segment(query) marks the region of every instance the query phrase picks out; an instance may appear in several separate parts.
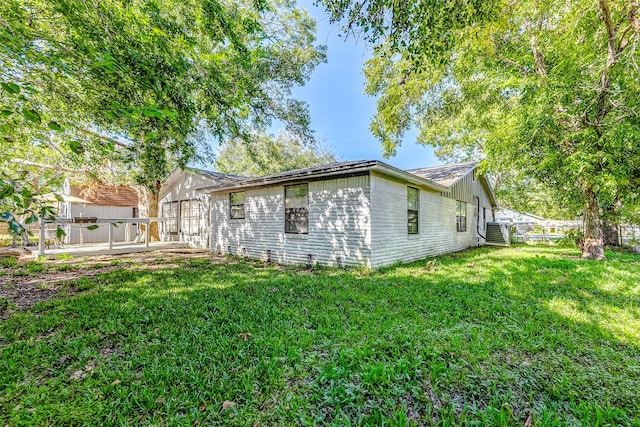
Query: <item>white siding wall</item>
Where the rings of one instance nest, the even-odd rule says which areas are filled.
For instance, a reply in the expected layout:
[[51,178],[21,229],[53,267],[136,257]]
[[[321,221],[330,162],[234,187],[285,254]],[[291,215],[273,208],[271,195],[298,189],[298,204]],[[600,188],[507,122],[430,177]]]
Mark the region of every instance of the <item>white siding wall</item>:
[[461,250],[469,246],[471,239],[470,226],[465,233],[456,233],[456,201],[442,196],[438,193],[421,188],[419,194],[419,234],[407,234],[407,184],[390,180],[385,177],[372,174],[371,179],[372,235],[372,264],[376,267],[393,263],[398,261],[407,262],[447,252]]
[[[477,244],[476,221],[477,200],[473,196],[479,196],[481,205],[487,208],[487,218],[491,218],[491,205],[488,197],[479,180],[473,181],[471,173],[452,187],[451,192],[443,194],[437,193],[424,188],[419,188],[419,234],[407,234],[407,183],[395,181],[383,176],[372,174],[371,179],[372,241],[372,265],[376,267],[393,263],[398,261],[407,262],[444,253],[458,251]],[[456,232],[456,200],[467,201],[467,227],[465,232]]]
[[184,200],[201,200],[200,225],[198,234],[172,234],[166,233],[163,225],[160,225],[161,235],[161,241],[183,241],[189,243],[190,247],[205,248],[209,247],[210,225],[209,217],[210,205],[210,196],[196,192],[197,189],[213,185],[213,180],[189,171],[178,171],[168,181],[167,187],[161,190],[159,204],[159,216],[162,216],[163,208],[163,203]]
[[271,251],[271,260],[285,264],[307,264],[308,253],[312,255],[312,262],[336,266],[338,257],[344,265],[370,265],[371,243],[371,233],[369,193],[369,175],[309,182],[308,202],[309,206],[309,231],[307,235],[288,234],[284,232],[285,207],[284,202],[284,185],[247,190],[245,202],[245,219],[230,219],[228,193],[213,195],[211,201],[212,208],[211,212],[212,226],[211,249],[218,252],[227,253],[229,246],[233,255],[245,255],[252,258],[266,259],[267,249]]
[[[478,245],[483,244],[485,240],[482,236],[486,236],[486,221],[493,221],[492,206],[489,197],[479,177],[475,180],[472,172],[459,181],[452,187],[450,192],[443,193],[444,197],[467,202],[467,231],[472,231],[470,245]],[[485,208],[486,218],[483,218],[483,208]],[[478,198],[480,203],[478,208]]]
[[[69,204],[71,214],[67,217],[81,217],[114,218],[133,218],[133,207],[125,207],[103,206],[87,204]],[[70,224],[64,227],[67,234],[65,238],[65,243],[70,244],[104,242],[108,242],[108,224],[96,224],[99,228],[95,230],[87,230],[87,227],[93,224]],[[117,242],[124,242],[126,236],[131,240],[136,236],[136,228],[130,224],[118,224],[113,231],[113,240]],[[125,228],[129,228],[128,237],[126,232]]]

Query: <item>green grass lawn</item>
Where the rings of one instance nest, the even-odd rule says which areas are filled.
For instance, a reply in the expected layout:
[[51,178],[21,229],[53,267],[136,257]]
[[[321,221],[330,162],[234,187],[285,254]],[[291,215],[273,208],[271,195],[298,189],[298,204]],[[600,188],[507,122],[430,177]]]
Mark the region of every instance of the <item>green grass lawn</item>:
[[72,291],[24,310],[16,310],[0,322],[0,425],[231,425],[246,426],[309,425],[640,425],[640,256],[607,252],[607,262],[582,261],[577,250],[539,246],[521,246],[505,249],[480,249],[375,271],[319,269],[312,272],[241,262],[226,265],[203,260],[184,262],[180,268],[134,269],[127,266],[70,284]]

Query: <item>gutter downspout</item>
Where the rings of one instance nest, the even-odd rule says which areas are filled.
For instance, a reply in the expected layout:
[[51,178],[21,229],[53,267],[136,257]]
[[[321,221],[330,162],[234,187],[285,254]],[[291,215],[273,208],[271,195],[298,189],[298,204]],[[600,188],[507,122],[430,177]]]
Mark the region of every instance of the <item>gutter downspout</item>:
[[486,241],[486,236],[483,236],[480,232],[480,227],[479,229],[480,222],[479,224],[480,212],[480,201],[479,197],[476,196],[477,200],[477,217],[476,224],[477,232],[478,236],[479,236]]

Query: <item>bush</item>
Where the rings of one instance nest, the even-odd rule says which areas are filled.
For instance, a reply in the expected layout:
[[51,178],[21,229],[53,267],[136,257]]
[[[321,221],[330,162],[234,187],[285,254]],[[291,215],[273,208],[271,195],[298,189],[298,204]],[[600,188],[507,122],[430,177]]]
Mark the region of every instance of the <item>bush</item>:
[[556,243],[560,246],[576,246],[581,249],[583,245],[584,241],[584,235],[582,230],[577,228],[571,228],[565,232],[564,237]]

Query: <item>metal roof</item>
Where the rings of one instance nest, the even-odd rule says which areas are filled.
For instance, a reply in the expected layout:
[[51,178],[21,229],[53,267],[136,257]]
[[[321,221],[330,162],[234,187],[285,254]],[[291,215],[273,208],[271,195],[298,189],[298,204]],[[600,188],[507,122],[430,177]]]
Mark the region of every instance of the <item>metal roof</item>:
[[421,168],[406,170],[410,173],[432,181],[447,187],[451,186],[475,169],[479,162],[475,161],[461,163]]
[[188,167],[183,170],[194,172],[195,173],[211,179],[222,180],[232,180],[245,179],[248,177],[244,176],[231,174],[227,174],[219,172],[202,169],[190,167]]
[[393,176],[415,184],[424,186],[437,191],[445,191],[447,188],[437,183],[407,172],[376,160],[361,160],[357,161],[350,161],[336,162],[324,165],[284,172],[260,177],[240,179],[212,186],[202,188],[197,191],[204,192],[213,192],[224,191],[269,185],[296,180],[317,178],[372,171],[374,170],[383,174]]

